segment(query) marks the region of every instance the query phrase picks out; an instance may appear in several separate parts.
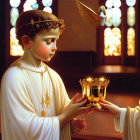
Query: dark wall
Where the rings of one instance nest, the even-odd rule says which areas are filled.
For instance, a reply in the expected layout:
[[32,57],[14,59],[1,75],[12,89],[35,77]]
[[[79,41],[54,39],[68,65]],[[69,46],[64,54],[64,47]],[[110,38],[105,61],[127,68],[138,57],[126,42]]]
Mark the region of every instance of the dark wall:
[[139,19],[140,15],[140,1],[137,0],[138,6],[138,10],[137,17],[136,17],[138,20],[138,33],[137,37],[138,41],[138,54],[139,54],[137,59],[139,60],[138,63],[138,67],[140,67],[140,38],[139,40],[140,34],[140,17]]
[[4,67],[5,62],[4,64],[5,60],[5,53],[3,52],[5,52],[4,48],[5,50],[5,39],[6,41],[5,36],[5,27],[6,29],[5,24],[6,19],[5,14],[5,9],[6,1],[8,0],[0,0],[0,19],[1,17],[0,22],[0,80],[1,78],[1,77],[4,71],[4,69],[5,65]]
[[76,51],[73,52],[69,51],[61,51],[57,52],[53,59],[48,63],[49,66],[59,73],[65,84],[66,88],[70,88],[72,89],[77,88],[81,88],[79,81],[79,80],[91,75],[92,75],[93,67],[97,66],[96,65],[96,53],[91,51],[84,51],[86,52]]
[[[58,0],[58,16],[64,19],[65,25],[66,25],[66,29],[58,42],[58,50],[63,51],[82,51],[86,52],[87,51],[91,51],[96,52],[96,26],[92,26],[94,25],[88,23],[83,20],[82,19],[79,13],[78,8],[76,2],[76,0]],[[99,1],[97,0],[81,0],[82,2],[97,12],[98,11]]]

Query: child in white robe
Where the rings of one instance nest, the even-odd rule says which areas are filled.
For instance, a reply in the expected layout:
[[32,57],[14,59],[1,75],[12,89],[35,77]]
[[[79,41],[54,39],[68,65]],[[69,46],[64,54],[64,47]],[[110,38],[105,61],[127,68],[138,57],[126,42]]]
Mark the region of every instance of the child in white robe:
[[[56,43],[64,29],[64,24],[63,20],[58,18],[54,15],[50,13],[40,10],[31,10],[22,13],[18,18],[16,24],[16,35],[20,45],[22,45],[24,52],[23,56],[13,63],[7,70],[3,76],[1,84],[1,117],[2,139],[5,140],[67,140],[71,140],[70,129],[70,121],[75,117],[85,112],[89,111],[89,108],[83,106],[87,100],[80,99],[77,94],[70,100],[65,89],[63,82],[59,75],[52,69],[46,65],[43,61],[50,61],[54,55],[57,49]],[[85,122],[81,121],[81,129],[85,128],[84,127],[84,123]]]
[[100,104],[105,108],[107,109],[114,114],[115,118],[114,120],[115,124],[115,128],[118,132],[119,131],[123,133],[123,140],[140,140],[140,102],[139,100],[139,105],[134,108],[126,107],[128,108],[121,108],[112,103],[108,101],[102,100]]

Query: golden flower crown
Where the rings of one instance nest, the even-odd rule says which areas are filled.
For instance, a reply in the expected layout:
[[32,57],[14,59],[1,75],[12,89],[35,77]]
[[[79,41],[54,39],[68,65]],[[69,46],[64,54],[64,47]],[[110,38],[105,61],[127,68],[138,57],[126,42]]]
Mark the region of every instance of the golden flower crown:
[[38,28],[40,28],[39,22],[40,23],[51,22],[55,22],[60,24],[64,24],[64,20],[63,19],[53,20],[49,19],[43,20],[39,19],[38,21],[34,21],[34,19],[31,19],[30,22],[19,27],[21,28],[17,29],[20,30],[25,27],[29,25],[35,26],[34,25]]
[[28,23],[22,26],[25,26],[32,25],[32,26],[36,24],[38,28],[39,27],[40,27],[38,23],[51,22],[57,22],[61,24],[63,24],[63,19],[54,20],[48,19],[44,20],[34,21],[34,19],[31,19],[30,23]]

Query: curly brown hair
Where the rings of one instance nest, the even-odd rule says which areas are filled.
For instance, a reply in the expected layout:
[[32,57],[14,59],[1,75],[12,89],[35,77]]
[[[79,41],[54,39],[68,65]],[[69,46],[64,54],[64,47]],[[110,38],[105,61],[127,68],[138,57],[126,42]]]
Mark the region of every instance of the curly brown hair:
[[64,20],[62,19],[57,18],[56,16],[50,13],[46,12],[42,10],[32,10],[28,11],[21,13],[16,22],[16,36],[19,41],[19,44],[22,45],[22,37],[25,35],[27,35],[33,39],[37,33],[45,29],[46,30],[55,29],[59,27],[60,31],[60,34],[62,34],[65,28]]

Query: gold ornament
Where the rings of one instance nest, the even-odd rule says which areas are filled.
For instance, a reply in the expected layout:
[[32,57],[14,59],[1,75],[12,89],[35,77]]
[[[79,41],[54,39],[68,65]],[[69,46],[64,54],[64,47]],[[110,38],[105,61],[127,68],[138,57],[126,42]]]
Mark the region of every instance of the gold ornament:
[[41,116],[44,117],[46,117],[46,113],[43,109],[41,112]]

